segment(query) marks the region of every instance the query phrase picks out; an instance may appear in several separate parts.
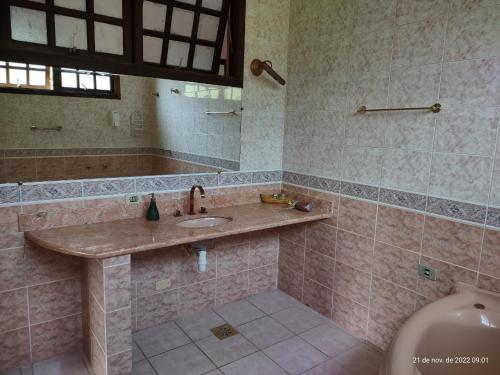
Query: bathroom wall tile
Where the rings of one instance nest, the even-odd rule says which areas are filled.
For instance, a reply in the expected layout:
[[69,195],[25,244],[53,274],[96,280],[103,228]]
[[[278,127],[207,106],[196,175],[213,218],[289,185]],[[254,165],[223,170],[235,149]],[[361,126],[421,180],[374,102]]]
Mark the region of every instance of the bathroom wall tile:
[[180,188],[180,178],[177,176],[170,176],[166,177],[162,177],[140,178],[136,179],[136,192],[150,192],[163,191],[176,190]]
[[298,245],[294,243],[281,238],[280,241],[279,264],[280,268],[283,266],[290,269],[294,272],[301,273],[303,270],[305,258],[305,247]]
[[305,305],[310,307],[316,311],[329,318],[331,317],[332,307],[332,290],[312,280],[306,278],[304,281],[303,292],[303,297],[302,301]]
[[339,294],[335,293],[333,295],[333,301],[332,320],[334,321],[350,333],[357,337],[364,339],[366,336],[366,329],[368,318],[368,309]]
[[265,291],[274,289],[277,287],[278,265],[276,264],[271,264],[266,266],[250,270],[249,273],[249,295]]
[[333,288],[335,292],[347,297],[351,300],[364,306],[368,307],[369,303],[369,296],[371,277],[369,273],[362,272],[344,264],[336,261],[334,275]]
[[478,283],[477,282],[477,287],[485,290],[490,291],[497,293],[500,293],[500,279],[481,274],[479,274]]
[[131,284],[130,265],[121,265],[107,268],[104,269],[105,305],[104,306],[107,312],[130,306],[131,302]]
[[61,318],[70,315],[81,314],[82,309],[81,283],[79,278],[73,279],[34,286],[29,288],[30,314],[30,323],[35,324],[40,323],[54,319]]
[[463,200],[476,203],[487,203],[488,197],[489,179],[490,181],[492,159],[485,157],[448,154],[435,153],[433,157],[430,180],[429,194]]
[[486,156],[493,156],[495,149],[495,144],[500,114],[499,110],[494,108],[476,108],[472,106],[446,106],[450,109],[444,112],[438,117],[437,122],[435,144],[435,151],[442,152],[462,153]]
[[467,10],[471,10],[482,7],[489,7],[494,5],[498,5],[498,0],[453,0],[451,3],[450,11],[454,12],[458,12]]
[[464,220],[481,224],[485,222],[486,214],[486,206],[479,205],[443,199],[431,197],[428,197],[428,202],[426,211],[432,213],[445,216],[452,218]]
[[473,285],[475,282],[477,273],[473,271],[446,263],[424,256],[423,255],[419,263],[437,270],[437,281],[433,281],[422,278],[419,278],[417,292],[418,293],[431,299],[435,300],[444,296],[448,295],[453,292],[456,282],[462,282]]
[[[417,273],[419,261],[419,254],[414,252],[407,251],[399,248],[382,243],[376,241],[373,266],[373,275],[404,287],[411,290],[416,290],[418,278]],[[387,272],[390,268],[391,272]]]
[[443,69],[440,96],[445,102],[449,102],[453,104],[460,104],[464,103],[469,105],[500,106],[500,81],[500,76],[499,72],[500,68],[500,59],[482,59],[480,60],[470,60],[454,62],[450,62],[443,65]]
[[179,290],[179,299],[178,314],[181,315],[190,314],[195,311],[200,311],[215,306],[215,289],[216,283],[214,279],[200,283],[191,285],[184,287]]
[[217,277],[220,277],[234,274],[243,271],[248,270],[249,266],[249,248],[248,244],[239,245],[220,249],[217,250]]
[[417,294],[416,298],[415,311],[415,312],[419,310],[429,304],[433,302],[434,300],[430,298],[423,296]]
[[190,189],[194,185],[201,185],[204,187],[210,187],[217,186],[218,182],[218,178],[217,174],[207,174],[203,175],[181,176],[180,189]]
[[2,312],[0,316],[0,332],[12,330],[28,326],[28,317],[27,313],[28,307],[26,287],[21,289],[13,290],[0,293],[0,308]]
[[387,121],[385,124],[385,146],[388,147],[408,150],[423,151],[432,151],[435,126],[437,117],[433,113],[409,112],[400,113],[395,112],[387,115]]
[[354,112],[361,106],[365,106],[368,108],[382,108],[386,107],[387,103],[386,95],[380,95],[381,92],[387,93],[389,82],[389,76],[388,72],[380,72],[376,74],[372,73],[358,73],[350,80],[349,87],[348,110]]
[[244,298],[248,295],[249,279],[249,275],[248,270],[234,275],[218,278],[216,282],[216,305],[220,305],[234,301]]
[[23,202],[34,201],[73,198],[82,197],[82,184],[77,182],[73,182],[71,183],[62,183],[40,184],[24,184],[21,186],[22,198]]
[[480,272],[494,277],[500,278],[500,248],[498,244],[500,243],[500,232],[492,230],[485,230],[483,243],[482,248],[480,266]]
[[483,229],[479,227],[452,221],[444,219],[440,219],[428,216],[426,217],[422,247],[422,254],[474,270],[478,268],[479,257],[483,233]]
[[440,15],[445,14],[448,10],[448,0],[423,0],[416,2],[413,0],[402,0],[398,1],[397,10],[397,25],[405,24],[421,20],[425,20],[430,18],[434,18],[436,14]]
[[33,361],[37,361],[63,353],[73,349],[78,350],[82,344],[82,328],[81,324],[82,319],[81,315],[76,315],[44,323],[31,326],[32,357]]
[[363,73],[371,73],[376,74],[379,72],[388,72],[390,63],[393,40],[392,30],[387,29],[372,33],[354,35],[350,50],[349,63],[351,73],[352,72]]
[[441,72],[441,64],[430,64],[421,66],[409,67],[403,67],[393,68],[391,72],[391,81],[389,91],[389,107],[420,107],[434,104],[438,97],[439,79]]
[[80,275],[81,258],[69,256],[49,251],[27,244],[26,249],[26,270],[27,284],[32,285],[76,277]]
[[117,375],[131,373],[132,371],[132,350],[128,350],[111,356],[108,356],[107,360],[108,368],[108,375]]
[[8,207],[0,207],[0,234],[5,234],[14,233],[18,231],[18,225],[17,223],[18,219],[18,215],[21,211],[21,207],[16,206]]
[[393,66],[402,66],[440,63],[442,58],[442,49],[444,41],[444,34],[446,23],[446,17],[434,17],[418,22],[411,23],[398,27],[396,33],[392,60]]
[[284,240],[292,242],[299,245],[306,246],[306,224],[298,224],[296,225],[289,225],[280,229],[280,240]]
[[88,314],[88,319],[85,321],[88,322],[88,329],[91,331],[87,333],[94,337],[98,341],[101,348],[106,348],[106,314],[96,299],[92,294],[89,294],[88,305],[85,306],[85,314]]
[[315,251],[310,250],[306,250],[305,262],[304,269],[304,276],[309,279],[317,282],[331,289],[333,285],[334,264],[334,260],[331,258]]
[[360,0],[355,1],[357,11],[354,16],[355,33],[367,33],[382,29],[388,28],[394,24],[396,13],[396,2],[389,0],[378,0],[376,1]]
[[97,181],[93,181],[83,182],[83,196],[113,195],[119,194],[130,193],[135,192],[135,179],[108,179],[110,180]]
[[[341,165],[340,165],[342,149],[339,145],[327,143],[310,143],[310,173],[332,179],[341,177]],[[312,182],[309,179],[309,184]]]
[[102,349],[97,342],[96,338],[92,335],[90,339],[90,354],[89,358],[90,366],[96,375],[106,375],[107,371],[106,356]]
[[370,272],[372,264],[373,244],[373,240],[369,239],[341,230],[339,230],[337,240],[336,261],[340,262],[365,272]]
[[382,348],[387,348],[394,335],[405,320],[413,313],[415,304],[416,294],[393,284],[378,278],[373,278],[373,283],[371,293],[370,315],[368,325],[368,340]]
[[384,143],[386,123],[387,123],[387,116],[382,113],[374,113],[376,114],[367,116],[358,114],[347,116],[346,123],[344,144],[351,146],[378,147],[383,147]]
[[498,3],[497,6],[487,7],[479,7],[475,9],[468,9],[453,13],[450,17],[447,30],[446,57],[446,61],[461,60],[479,58],[496,57],[500,56],[500,43],[497,36],[498,29],[497,28],[500,15],[500,7]]
[[353,183],[342,181],[341,184],[341,194],[363,199],[372,200],[377,201],[378,199],[379,189],[376,187],[365,185]]
[[[303,112],[307,116],[302,122],[297,125],[301,128],[295,131],[294,137],[299,139],[306,137],[311,137],[311,143],[327,143],[340,146],[342,144],[344,137],[344,127],[346,120],[344,111],[333,111],[329,110],[324,112]],[[288,122],[285,130],[286,132],[288,128]],[[292,114],[288,117],[292,120]],[[313,123],[314,127],[310,128]]]
[[303,272],[295,272],[290,268],[283,266],[280,262],[279,266],[278,277],[278,288],[283,291],[287,294],[300,301],[302,300],[303,283],[304,279]]
[[18,248],[24,246],[25,241],[24,240],[24,234],[19,232],[15,233],[5,234],[0,235],[0,249],[7,249]]
[[379,206],[378,211],[377,228],[376,239],[380,241],[400,247],[409,250],[419,252],[420,248],[424,222],[424,219],[423,215],[408,211],[384,206]]
[[4,371],[12,369],[12,368],[29,364],[30,360],[30,353],[29,328],[22,328],[22,329],[0,333],[0,371]]
[[219,184],[220,186],[231,185],[237,185],[248,184],[252,183],[252,174],[250,173],[236,172],[233,172],[229,173],[223,173],[219,175]]
[[321,222],[315,222],[307,225],[306,232],[306,242],[307,248],[321,253],[330,257],[335,257],[336,229],[332,227]]
[[114,256],[116,257],[102,259],[102,263],[105,268],[118,265],[130,264],[131,262],[131,255],[124,255],[120,256]]
[[429,169],[431,161],[431,152],[426,152],[410,151],[402,150],[388,149],[383,156],[381,183],[383,187],[409,191],[426,194],[429,180]]
[[380,170],[382,163],[382,153],[380,149],[370,148],[350,147],[345,146],[342,155],[342,178],[347,181],[378,186],[380,179]]
[[375,232],[375,221],[377,208],[376,204],[370,203],[368,202],[341,197],[340,202],[339,215],[339,219],[338,227],[359,234],[366,237],[373,237]]
[[179,303],[179,291],[177,290],[154,294],[146,297],[138,297],[137,310],[137,329],[139,330],[157,325],[165,322],[165,321],[174,319],[177,315]]
[[249,268],[254,268],[277,263],[279,252],[279,238],[278,231],[273,230],[271,231],[258,232],[252,239],[249,245]]
[[106,314],[106,328],[107,344],[106,348],[108,356],[125,351],[130,350],[132,345],[131,326],[131,311],[130,307],[125,309],[119,310]]
[[25,286],[25,271],[24,248],[12,248],[12,249],[0,251],[0,291],[19,288]]
[[32,181],[36,179],[36,163],[35,158],[5,158],[5,177],[9,182],[16,181]]

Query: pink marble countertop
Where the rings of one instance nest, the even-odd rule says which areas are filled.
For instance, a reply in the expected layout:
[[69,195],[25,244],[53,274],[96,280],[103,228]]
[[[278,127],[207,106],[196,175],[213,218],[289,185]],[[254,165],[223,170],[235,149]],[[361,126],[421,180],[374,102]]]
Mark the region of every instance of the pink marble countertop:
[[[72,226],[25,232],[25,238],[32,243],[46,249],[70,255],[88,258],[106,258],[199,241],[232,235],[318,220],[327,218],[332,215],[325,210],[317,209],[313,212],[307,213],[277,205],[257,203],[245,205],[211,209],[207,215],[185,215],[181,217],[162,217],[158,222],[150,222],[142,218],[131,219],[102,223]],[[212,216],[231,217],[232,221],[218,226],[206,228],[183,228],[175,225],[179,222],[205,216]]]

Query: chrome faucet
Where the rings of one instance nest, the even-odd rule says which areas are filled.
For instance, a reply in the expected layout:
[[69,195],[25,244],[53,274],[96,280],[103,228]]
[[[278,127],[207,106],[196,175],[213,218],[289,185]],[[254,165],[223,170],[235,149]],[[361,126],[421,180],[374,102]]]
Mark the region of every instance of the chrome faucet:
[[[190,202],[189,200],[190,208],[188,213],[189,215],[193,215],[195,214],[194,209],[194,194],[197,188],[198,189],[199,189],[201,195],[201,199],[205,199],[205,192],[202,186],[200,185],[195,185],[191,187],[190,196]],[[203,214],[207,213],[207,209],[203,206],[202,205],[199,212]]]

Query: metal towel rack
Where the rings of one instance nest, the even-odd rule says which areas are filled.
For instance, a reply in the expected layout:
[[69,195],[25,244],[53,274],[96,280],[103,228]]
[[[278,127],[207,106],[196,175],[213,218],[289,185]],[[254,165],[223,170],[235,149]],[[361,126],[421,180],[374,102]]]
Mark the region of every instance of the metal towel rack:
[[62,126],[50,127],[38,127],[34,125],[30,127],[30,130],[35,131],[62,131]]
[[225,115],[238,116],[238,115],[235,110],[231,110],[233,111],[216,112],[211,112],[213,111],[207,112],[209,111],[205,112],[207,116],[208,115]]
[[358,108],[357,113],[362,114],[364,114],[368,112],[372,112],[393,111],[407,111],[422,110],[426,110],[434,112],[432,113],[437,113],[441,111],[442,107],[440,103],[436,103],[430,107],[420,107],[402,108],[398,108],[376,109],[367,109],[367,107],[366,106],[362,106]]

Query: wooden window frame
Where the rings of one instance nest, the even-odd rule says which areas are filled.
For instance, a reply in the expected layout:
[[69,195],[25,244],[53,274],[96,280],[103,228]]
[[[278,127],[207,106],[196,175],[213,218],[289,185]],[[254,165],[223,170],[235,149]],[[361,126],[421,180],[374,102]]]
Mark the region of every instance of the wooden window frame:
[[[116,75],[110,75],[110,91],[96,89],[96,76],[99,74],[94,71],[85,71],[94,77],[94,89],[83,89],[79,87],[79,75],[82,71],[75,71],[77,79],[77,88],[62,87],[61,78],[62,68],[45,66],[46,78],[46,83],[45,87],[26,84],[20,86],[8,83],[9,74],[8,63],[7,61],[7,84],[0,84],[0,93],[24,94],[33,95],[62,96],[108,99],[121,99],[120,81],[120,77]],[[12,68],[27,71],[27,79],[29,79],[29,70],[33,70],[42,71],[42,69],[37,69],[29,68],[30,64],[26,64],[26,68],[17,67]],[[52,79],[53,87],[50,86],[50,74],[52,74]]]
[[[0,65],[0,69],[6,69],[6,83],[0,83],[0,87],[5,88],[17,89],[24,88],[35,90],[50,90],[50,76],[51,74],[50,67],[46,66],[42,69],[42,68],[31,67],[32,64],[26,63],[24,67],[15,66],[11,66],[12,62],[5,62],[6,65]],[[21,70],[25,71],[26,79],[27,84],[16,84],[10,83],[10,69],[17,70]],[[45,73],[45,86],[31,84],[29,75],[30,71],[37,71]]]
[[[218,57],[214,59],[211,72],[190,68],[194,54],[194,44],[213,46],[214,42],[198,40],[196,36],[200,12],[195,13],[193,33],[190,38],[170,34],[170,20],[164,33],[145,30],[142,26],[142,0],[123,0],[123,19],[120,24],[124,32],[124,56],[97,53],[93,50],[94,42],[94,21],[115,24],[117,19],[93,14],[93,0],[87,0],[87,11],[85,12],[54,6],[53,0],[46,0],[45,4],[31,2],[27,0],[0,0],[0,60],[13,61],[28,61],[33,64],[56,66],[65,66],[78,69],[109,72],[113,74],[133,75],[239,87],[243,87],[245,22],[246,0],[223,0],[225,4],[229,4],[229,10],[220,23],[214,55]],[[11,40],[10,27],[10,5],[47,11],[48,46]],[[143,62],[143,35],[162,37],[167,45],[169,39],[189,42],[190,46],[188,68],[181,68]],[[87,37],[88,51],[74,50],[55,46],[54,12],[58,14],[87,19]],[[196,4],[192,5],[174,0],[148,0],[154,2],[172,5],[166,9],[179,8],[201,11],[203,13],[221,16],[221,12],[202,7],[202,0],[196,0]],[[218,74],[219,70],[222,44],[226,24],[228,25],[230,45],[226,72],[224,76]],[[167,50],[163,47],[161,63],[166,61]]]

